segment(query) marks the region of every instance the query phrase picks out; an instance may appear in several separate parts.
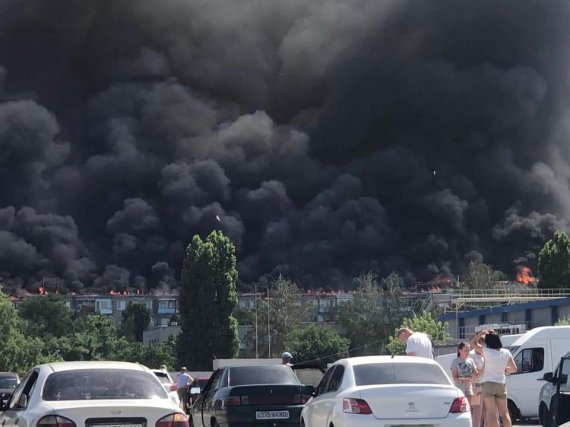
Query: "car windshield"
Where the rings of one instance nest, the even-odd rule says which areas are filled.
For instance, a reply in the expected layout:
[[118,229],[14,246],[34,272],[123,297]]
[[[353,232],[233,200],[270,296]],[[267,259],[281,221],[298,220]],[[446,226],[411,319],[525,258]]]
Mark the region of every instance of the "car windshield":
[[230,368],[230,386],[257,384],[300,384],[293,371],[293,370],[285,366],[277,365],[275,366],[252,366],[234,367]]
[[15,377],[0,377],[0,389],[15,389],[17,385],[17,378]]
[[438,365],[434,365],[414,363],[374,363],[370,364],[354,365],[355,384],[360,386],[365,385],[400,384],[450,384],[449,380],[443,371]]
[[75,370],[52,373],[47,379],[43,391],[43,399],[48,401],[61,400],[90,400],[113,399],[169,399],[165,390],[152,374],[143,371],[110,369],[90,369],[88,370]]

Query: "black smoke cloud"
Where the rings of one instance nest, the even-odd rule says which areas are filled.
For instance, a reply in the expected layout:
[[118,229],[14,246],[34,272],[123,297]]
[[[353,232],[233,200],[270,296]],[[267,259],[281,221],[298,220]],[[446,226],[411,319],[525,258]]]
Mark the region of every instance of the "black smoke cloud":
[[470,260],[483,259],[511,275],[520,263],[533,266],[536,251],[556,228],[567,229],[570,210],[570,119],[568,69],[570,42],[566,34],[570,8],[565,0],[467,1],[363,1],[357,4],[334,0],[271,2],[220,0],[111,1],[57,0],[0,0],[0,276],[9,289],[34,289],[42,281],[73,291],[143,288],[163,292],[175,289],[185,247],[192,236],[221,228],[237,245],[241,282],[247,283],[284,273],[308,287],[349,287],[353,276],[370,270],[384,276],[396,269],[409,280],[428,280],[439,274],[462,274]]

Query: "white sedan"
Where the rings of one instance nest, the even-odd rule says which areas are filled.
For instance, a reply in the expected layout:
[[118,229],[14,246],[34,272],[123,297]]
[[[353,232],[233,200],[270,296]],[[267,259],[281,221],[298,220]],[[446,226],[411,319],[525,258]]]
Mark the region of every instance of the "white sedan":
[[5,427],[189,427],[187,417],[168,396],[160,382],[149,369],[139,364],[123,362],[102,362],[59,362],[36,366],[26,375],[15,390],[8,404],[0,414],[0,425]]
[[471,418],[469,404],[462,392],[454,386],[451,380],[438,363],[426,358],[406,356],[369,356],[342,359],[334,363],[327,371],[318,385],[314,395],[307,403],[301,412],[301,427],[357,427],[361,426],[390,427],[418,426],[427,427],[471,427]]

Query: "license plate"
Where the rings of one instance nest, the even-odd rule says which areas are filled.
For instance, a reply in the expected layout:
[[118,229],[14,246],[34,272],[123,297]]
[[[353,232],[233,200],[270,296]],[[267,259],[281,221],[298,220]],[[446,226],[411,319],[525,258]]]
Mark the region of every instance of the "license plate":
[[283,411],[256,411],[256,419],[260,420],[267,419],[288,419],[289,417],[289,411],[285,410]]

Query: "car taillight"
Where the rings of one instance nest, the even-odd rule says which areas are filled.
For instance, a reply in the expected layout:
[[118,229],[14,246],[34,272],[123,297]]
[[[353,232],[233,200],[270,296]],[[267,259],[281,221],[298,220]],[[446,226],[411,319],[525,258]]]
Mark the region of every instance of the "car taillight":
[[470,409],[468,401],[466,397],[461,396],[461,397],[456,398],[452,403],[449,412],[452,413],[457,413],[468,412]]
[[169,391],[177,391],[177,384],[171,384],[169,389],[171,390]]
[[371,409],[365,400],[361,399],[349,398],[343,398],[343,412],[347,413],[360,414],[373,414]]
[[[238,396],[228,396],[224,401],[224,405],[227,407],[234,406],[238,406],[242,405],[242,397]],[[244,400],[248,401],[248,400],[247,396],[243,396]]]
[[298,404],[305,404],[311,397],[310,395],[300,394],[295,394],[293,399],[293,403]]
[[43,417],[39,420],[36,427],[76,427],[76,424],[72,421],[64,417],[56,415],[52,415]]
[[179,413],[175,413],[164,417],[160,419],[156,422],[155,427],[189,427],[189,423],[187,418],[185,414]]

